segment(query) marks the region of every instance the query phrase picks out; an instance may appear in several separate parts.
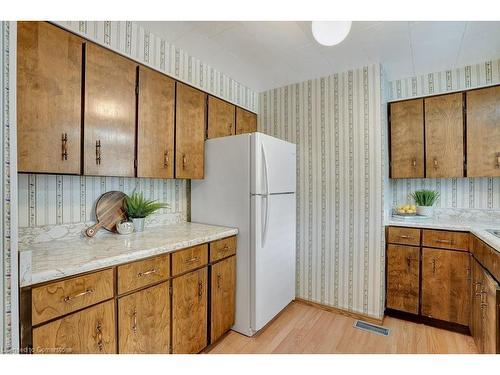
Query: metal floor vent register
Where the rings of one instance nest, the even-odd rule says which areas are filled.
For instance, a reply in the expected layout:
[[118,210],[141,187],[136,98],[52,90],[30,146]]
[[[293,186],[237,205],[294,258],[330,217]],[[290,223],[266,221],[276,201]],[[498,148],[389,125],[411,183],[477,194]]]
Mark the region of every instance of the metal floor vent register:
[[387,328],[369,323],[360,320],[356,320],[354,327],[359,329],[373,333],[384,336],[389,336],[390,332],[391,331]]

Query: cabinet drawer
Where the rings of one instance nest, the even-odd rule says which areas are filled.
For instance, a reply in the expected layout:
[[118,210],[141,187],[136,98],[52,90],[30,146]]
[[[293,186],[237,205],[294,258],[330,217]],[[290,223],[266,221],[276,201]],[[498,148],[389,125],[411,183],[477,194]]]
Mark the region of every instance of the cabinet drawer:
[[455,232],[435,230],[423,230],[423,238],[422,242],[423,246],[430,247],[458,250],[464,251],[468,251],[469,234],[466,232]]
[[203,244],[201,245],[195,246],[172,254],[172,276],[175,276],[184,273],[202,266],[208,264],[208,244]]
[[388,227],[388,243],[398,244],[413,245],[420,246],[420,229],[415,228],[397,227]]
[[169,254],[159,256],[123,265],[118,267],[118,294],[122,294],[151,284],[165,280],[169,277]]
[[36,325],[43,322],[72,312],[97,303],[113,297],[113,269],[106,270],[45,285],[38,287],[32,288],[32,324]]
[[236,246],[237,242],[236,240],[236,236],[231,237],[212,242],[210,244],[210,263],[227,257],[236,254]]

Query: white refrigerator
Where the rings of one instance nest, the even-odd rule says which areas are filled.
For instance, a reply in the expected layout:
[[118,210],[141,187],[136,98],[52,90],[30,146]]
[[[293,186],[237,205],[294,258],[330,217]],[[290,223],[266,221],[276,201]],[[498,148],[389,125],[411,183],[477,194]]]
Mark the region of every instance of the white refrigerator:
[[296,186],[296,145],[261,133],[252,133],[207,140],[205,146],[205,176],[203,180],[192,181],[191,192],[191,220],[195,222],[235,227],[239,229],[237,248],[236,316],[234,330],[250,337],[264,326],[295,298]]

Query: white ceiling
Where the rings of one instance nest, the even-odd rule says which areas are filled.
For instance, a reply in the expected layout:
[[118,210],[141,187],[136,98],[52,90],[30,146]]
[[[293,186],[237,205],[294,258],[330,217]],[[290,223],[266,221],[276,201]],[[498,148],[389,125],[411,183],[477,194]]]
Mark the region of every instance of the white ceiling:
[[211,21],[207,22],[177,21],[157,21],[153,22],[139,22],[144,28],[156,34],[256,91],[262,91],[378,62],[382,63],[389,80],[449,69],[500,57],[500,22],[458,22],[454,21],[432,22],[354,22],[350,34],[341,44],[331,47],[320,46],[312,37],[310,22],[260,22],[239,22]]

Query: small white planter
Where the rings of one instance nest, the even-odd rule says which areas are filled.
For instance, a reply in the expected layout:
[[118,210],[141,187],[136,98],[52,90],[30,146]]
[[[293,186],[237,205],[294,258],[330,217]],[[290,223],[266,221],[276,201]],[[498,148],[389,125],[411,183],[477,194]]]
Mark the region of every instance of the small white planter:
[[429,217],[433,216],[434,210],[433,206],[418,206],[417,205],[416,210],[417,215],[421,216],[425,216]]
[[132,222],[133,222],[134,226],[136,232],[141,232],[144,230],[144,226],[145,218],[131,218]]

